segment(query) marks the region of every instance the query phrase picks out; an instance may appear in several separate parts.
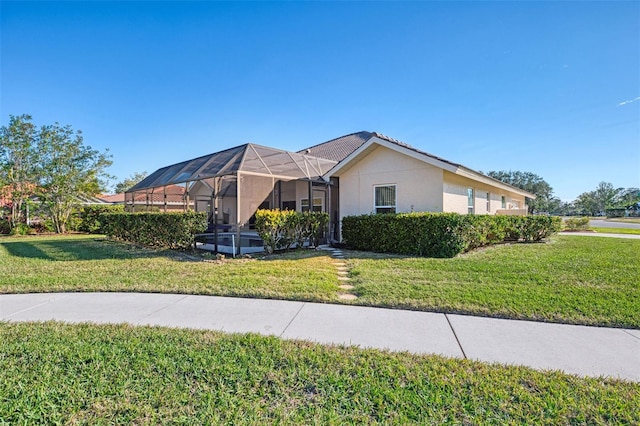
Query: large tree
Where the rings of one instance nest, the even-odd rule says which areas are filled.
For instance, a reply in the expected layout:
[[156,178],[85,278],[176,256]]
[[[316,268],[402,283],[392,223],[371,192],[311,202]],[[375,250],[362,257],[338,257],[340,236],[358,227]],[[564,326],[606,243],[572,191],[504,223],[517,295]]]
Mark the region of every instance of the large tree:
[[137,172],[131,175],[127,178],[123,180],[116,184],[115,189],[115,193],[123,193],[147,177],[147,171]]
[[40,182],[38,194],[42,207],[53,221],[57,232],[66,232],[66,226],[74,207],[81,203],[82,198],[94,196],[102,191],[104,184],[103,178],[107,177],[105,169],[112,164],[108,152],[103,153],[84,145],[81,131],[74,132],[70,126],[61,126],[56,122],[54,125],[43,126],[40,130],[37,147],[40,158],[40,164],[38,169]]
[[593,216],[604,214],[607,209],[618,208],[627,208],[639,202],[640,202],[640,190],[637,188],[615,188],[611,183],[605,182],[600,182],[595,190],[583,193],[579,195],[574,203],[581,213]]
[[544,211],[549,211],[550,207],[549,203],[553,195],[553,189],[543,178],[538,175],[531,172],[513,171],[491,171],[486,174],[491,177],[535,195],[536,199],[526,198],[526,203],[528,207],[529,213]]
[[38,162],[38,154],[35,144],[37,136],[37,129],[31,121],[33,117],[26,115],[10,116],[9,125],[0,127],[0,197],[9,201],[11,208],[10,218],[12,228],[19,222],[24,222],[25,217],[23,207],[35,190],[36,186],[36,166]]

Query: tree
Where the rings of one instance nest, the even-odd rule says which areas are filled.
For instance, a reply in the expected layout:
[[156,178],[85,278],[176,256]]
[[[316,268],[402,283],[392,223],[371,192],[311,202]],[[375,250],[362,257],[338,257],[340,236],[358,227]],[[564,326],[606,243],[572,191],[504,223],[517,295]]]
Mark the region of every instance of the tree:
[[37,152],[35,148],[36,132],[36,126],[31,122],[32,116],[24,114],[19,116],[10,116],[9,125],[0,127],[0,197],[9,201],[11,208],[10,220],[12,228],[18,223],[24,221],[23,212],[23,207],[29,198],[34,194],[36,186],[36,178],[35,171],[37,163]]
[[595,191],[591,191],[580,194],[574,202],[575,207],[581,214],[591,216],[595,216],[601,212],[599,208]]
[[627,208],[639,202],[640,202],[640,190],[637,188],[614,188],[612,184],[607,182],[600,182],[594,191],[585,192],[579,195],[575,202],[576,206],[585,214],[594,216],[604,214],[607,209],[622,208]]
[[104,186],[102,178],[106,178],[105,169],[112,164],[108,152],[101,153],[83,144],[83,138],[80,131],[74,132],[70,126],[61,126],[56,122],[54,125],[43,126],[39,134],[37,148],[40,159],[38,170],[39,182],[38,194],[43,210],[47,212],[53,221],[56,231],[60,233],[66,232],[66,226],[73,210],[80,202],[82,197],[90,197],[100,193]]
[[616,208],[629,208],[640,203],[640,188],[626,188],[619,191],[614,202]]
[[551,186],[541,177],[531,172],[511,171],[491,171],[486,174],[493,178],[536,195],[536,199],[526,198],[526,203],[528,206],[529,213],[544,211],[549,211],[549,202],[552,198],[553,190]]
[[115,193],[123,193],[147,177],[147,171],[137,172],[131,175],[127,178],[116,184],[115,189]]

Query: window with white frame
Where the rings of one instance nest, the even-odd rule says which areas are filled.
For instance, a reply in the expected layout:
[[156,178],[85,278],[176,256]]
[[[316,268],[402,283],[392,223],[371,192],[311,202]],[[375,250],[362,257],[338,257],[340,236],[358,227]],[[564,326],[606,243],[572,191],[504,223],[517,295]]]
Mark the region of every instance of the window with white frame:
[[[323,210],[323,198],[321,197],[314,197],[313,200],[313,211],[320,212],[324,211]],[[309,211],[309,202],[308,198],[304,199],[301,199],[300,202],[301,207],[301,211],[306,212],[304,211]]]
[[491,209],[490,208],[490,192],[487,192],[486,195],[486,209],[487,213],[490,213]]
[[467,190],[468,204],[468,214],[473,214],[474,212],[474,189],[472,188],[468,188]]
[[396,185],[375,185],[374,188],[374,209],[375,213],[396,213]]
[[501,207],[502,209],[506,209],[507,205],[506,207],[506,198],[503,194],[501,197]]

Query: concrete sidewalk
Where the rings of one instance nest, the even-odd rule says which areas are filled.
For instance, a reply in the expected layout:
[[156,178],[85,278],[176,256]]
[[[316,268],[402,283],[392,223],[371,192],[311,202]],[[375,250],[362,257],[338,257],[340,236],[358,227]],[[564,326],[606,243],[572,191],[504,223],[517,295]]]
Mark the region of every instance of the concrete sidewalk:
[[123,323],[218,330],[236,333],[252,332],[268,335],[326,343],[353,345],[425,354],[439,354],[452,357],[527,366],[539,369],[557,369],[584,376],[609,376],[640,382],[640,330],[632,330],[566,325],[411,311],[301,302],[171,294],[113,293],[48,293],[32,294],[0,295],[0,321],[33,321],[56,320],[68,322]]

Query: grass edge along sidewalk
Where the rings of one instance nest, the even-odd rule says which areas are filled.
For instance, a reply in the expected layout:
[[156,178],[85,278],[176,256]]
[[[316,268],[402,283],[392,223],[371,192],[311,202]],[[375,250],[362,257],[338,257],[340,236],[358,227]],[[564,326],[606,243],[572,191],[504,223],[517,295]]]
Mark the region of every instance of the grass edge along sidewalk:
[[473,361],[323,345],[252,335],[226,335],[219,332],[111,325],[71,325],[49,322],[45,323],[0,324],[0,418],[9,423],[149,423],[182,422],[255,424],[259,423],[326,424],[352,423],[565,424],[634,424],[639,422],[640,385],[624,381],[576,377],[556,372],[539,372],[527,368],[483,364]]
[[[636,256],[640,248],[640,240],[628,240],[559,236],[544,244],[520,244],[496,246],[448,259],[434,259],[355,252],[348,252],[351,282],[358,297],[354,304],[566,323],[632,328],[640,328],[640,259]],[[263,260],[193,260],[183,253],[142,249],[130,245],[96,240],[96,236],[74,236],[70,237],[29,237],[0,239],[0,293],[75,291],[134,291],[217,295],[339,303],[339,283],[332,259],[325,254],[310,250],[268,257]]]

